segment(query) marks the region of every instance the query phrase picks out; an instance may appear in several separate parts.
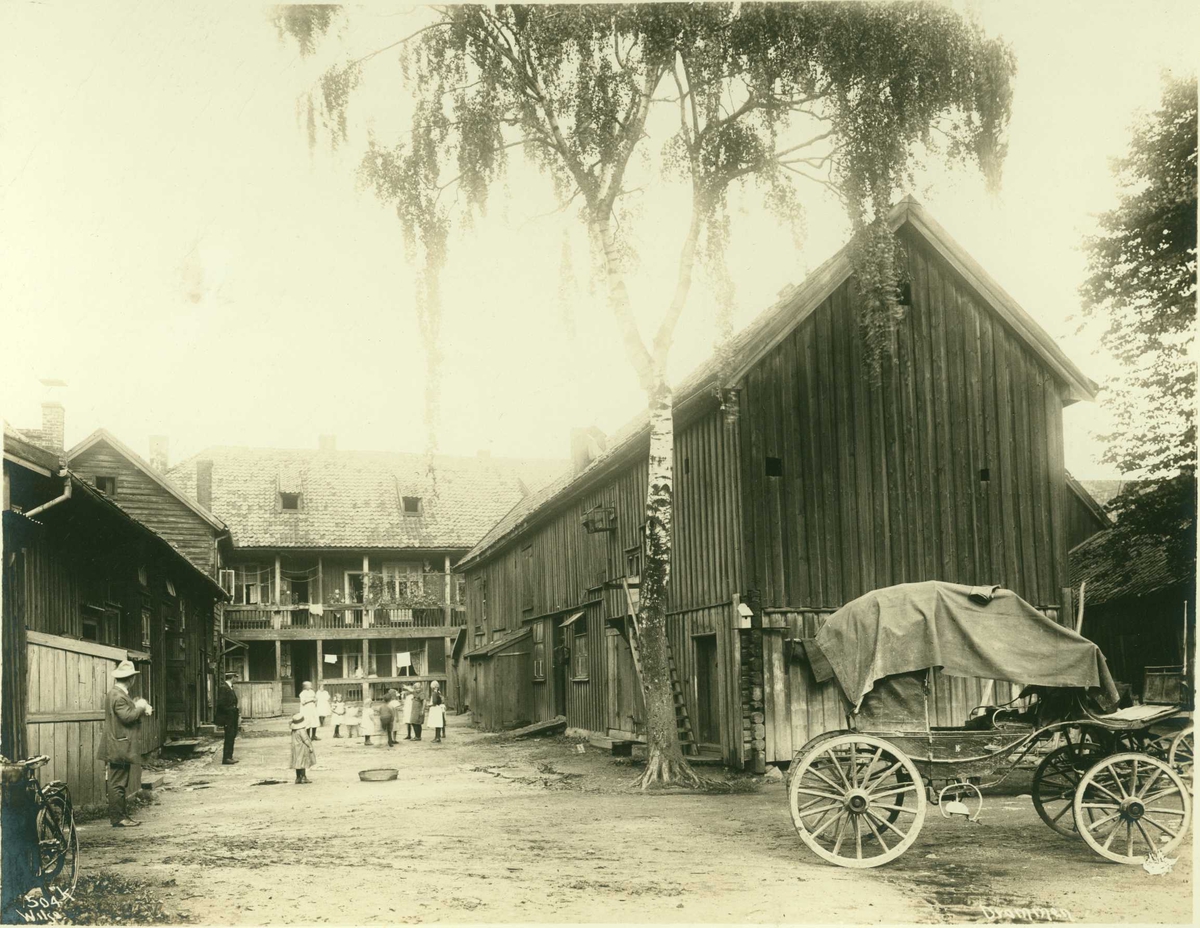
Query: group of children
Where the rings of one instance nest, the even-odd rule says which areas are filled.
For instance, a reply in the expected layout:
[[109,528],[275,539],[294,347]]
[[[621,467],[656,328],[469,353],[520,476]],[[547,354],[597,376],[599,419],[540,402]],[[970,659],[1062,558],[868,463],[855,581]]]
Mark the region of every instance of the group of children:
[[[403,687],[403,693],[391,688],[377,710],[368,693],[360,705],[349,705],[341,694],[334,695],[330,709],[335,738],[342,738],[341,728],[346,727],[346,738],[364,737],[364,745],[372,745],[371,737],[378,733],[387,734],[387,745],[391,747],[398,743],[395,733],[397,724],[404,724],[407,730],[403,740],[421,741],[423,727],[435,729],[434,744],[445,740],[445,707],[438,683],[433,681],[428,702],[419,689],[412,686]],[[315,764],[315,754],[312,744],[316,737],[305,714],[301,712],[292,717],[292,768],[296,771],[296,784],[308,784],[306,769]],[[324,725],[325,719],[323,715],[319,721]]]

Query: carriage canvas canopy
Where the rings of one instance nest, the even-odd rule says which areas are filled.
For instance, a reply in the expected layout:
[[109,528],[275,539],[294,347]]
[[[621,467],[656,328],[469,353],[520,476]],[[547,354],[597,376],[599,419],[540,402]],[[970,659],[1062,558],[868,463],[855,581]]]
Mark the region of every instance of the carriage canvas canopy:
[[852,601],[830,616],[808,651],[818,681],[835,678],[855,709],[880,678],[936,667],[951,676],[988,678],[1029,685],[1083,688],[1115,705],[1118,694],[1103,655],[1093,642],[1050,620],[1011,591],[934,581],[894,586],[874,591]]

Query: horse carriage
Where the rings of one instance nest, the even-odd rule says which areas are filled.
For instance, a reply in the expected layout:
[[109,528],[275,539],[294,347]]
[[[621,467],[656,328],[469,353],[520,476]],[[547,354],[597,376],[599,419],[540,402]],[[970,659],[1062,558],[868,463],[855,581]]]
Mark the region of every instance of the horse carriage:
[[[1096,853],[1116,863],[1135,864],[1164,859],[1184,838],[1190,825],[1192,733],[1189,702],[1115,710],[1119,694],[1097,645],[1047,618],[1013,593],[997,588],[930,582],[889,587],[860,597],[832,615],[816,636],[801,643],[817,682],[836,680],[847,702],[847,729],[820,734],[797,751],[786,775],[790,812],[799,836],[814,853],[831,863],[854,868],[876,867],[899,857],[915,843],[931,804],[945,814],[976,820],[984,802],[981,790],[997,784],[1037,750],[1045,754],[1034,775],[1032,795],[1039,817],[1060,834],[1079,835]],[[930,696],[935,668],[943,675],[1007,681],[1023,688],[1009,705],[977,707],[959,728],[930,725]]]

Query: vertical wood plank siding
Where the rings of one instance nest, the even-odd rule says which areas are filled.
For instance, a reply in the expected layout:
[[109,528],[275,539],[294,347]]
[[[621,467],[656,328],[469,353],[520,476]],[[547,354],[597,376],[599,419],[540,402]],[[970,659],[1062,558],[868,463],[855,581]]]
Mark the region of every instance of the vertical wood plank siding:
[[[567,681],[567,716],[570,727],[602,732],[613,726],[610,720],[631,715],[629,693],[610,693],[609,655],[628,661],[628,649],[607,642],[606,620],[624,614],[624,592],[603,586],[627,575],[627,552],[640,546],[647,478],[645,457],[638,452],[630,464],[584,492],[484,562],[467,568],[469,648],[480,630],[488,642],[517,630],[532,619],[585,609],[589,652],[588,679]],[[738,585],[740,532],[737,435],[714,407],[679,429],[676,436],[674,546],[669,605],[671,613],[716,605],[725,609]],[[595,506],[612,506],[616,514],[615,531],[589,534],[581,526],[583,514]],[[679,619],[671,619],[681,677],[691,669],[692,648]],[[531,704],[540,720],[552,715],[550,685],[525,685],[540,694]],[[483,622],[481,580],[486,584],[487,622]],[[523,571],[532,571],[528,596]],[[640,696],[631,703],[640,708]]]
[[[872,384],[860,355],[852,284],[844,284],[745,377],[740,421],[746,543],[746,586],[758,589],[766,606],[812,603],[836,607],[874,588],[931,579],[965,583],[999,583],[1039,607],[1059,603],[1066,580],[1061,385],[957,276],[915,236],[904,235],[913,301],[894,338],[894,356],[883,363],[878,382]],[[766,476],[766,457],[782,458],[782,477]]]
[[211,576],[216,576],[215,529],[104,441],[100,441],[70,460],[70,468],[90,483],[99,475],[113,475],[117,478],[115,500],[125,511],[169,540],[196,565]]

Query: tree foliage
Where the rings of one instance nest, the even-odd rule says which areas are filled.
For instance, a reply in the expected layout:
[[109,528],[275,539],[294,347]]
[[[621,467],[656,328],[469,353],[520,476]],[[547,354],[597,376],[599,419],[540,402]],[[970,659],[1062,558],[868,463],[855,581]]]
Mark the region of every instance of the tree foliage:
[[1196,311],[1197,173],[1197,84],[1193,78],[1166,78],[1160,106],[1135,124],[1128,153],[1112,165],[1119,187],[1119,205],[1099,217],[1099,233],[1085,241],[1089,274],[1081,290],[1086,318],[1101,327],[1102,344],[1123,364],[1122,372],[1105,386],[1104,398],[1116,424],[1113,432],[1102,437],[1108,445],[1103,459],[1137,480],[1110,504],[1119,520],[1108,542],[1126,551],[1133,545],[1166,544],[1177,573],[1194,569],[1196,518],[1196,459],[1194,327]]
[[[437,338],[437,287],[453,222],[482,215],[515,150],[547,178],[563,210],[575,210],[589,233],[598,272],[632,366],[646,395],[651,424],[645,561],[637,610],[651,752],[646,777],[690,774],[680,755],[666,670],[666,596],[670,573],[673,466],[672,397],[667,378],[668,356],[699,265],[711,274],[720,311],[718,330],[728,340],[736,294],[725,256],[730,234],[729,195],[736,186],[757,185],[769,210],[792,223],[801,216],[800,185],[819,183],[842,199],[855,235],[852,256],[863,311],[859,313],[863,351],[875,371],[900,313],[897,244],[885,221],[893,199],[908,179],[919,149],[978,166],[993,183],[998,181],[1011,100],[1012,54],[948,8],[930,3],[811,3],[774,4],[466,5],[437,8],[428,26],[384,48],[399,48],[405,86],[414,97],[411,126],[400,140],[372,139],[361,162],[361,177],[399,216],[409,254],[421,261],[421,330]],[[646,339],[638,326],[651,315],[634,303],[626,283],[631,242],[618,218],[640,168],[640,158],[652,163],[658,179],[672,179],[690,187],[690,210],[681,220],[678,261],[662,273],[675,282]],[[335,90],[319,95],[322,123],[344,138],[346,105],[363,63],[375,54],[335,68]],[[321,12],[308,21],[298,12],[278,20],[303,50],[331,21]],[[646,142],[663,123],[671,127],[655,150]],[[727,412],[737,410],[732,390],[721,389]]]

